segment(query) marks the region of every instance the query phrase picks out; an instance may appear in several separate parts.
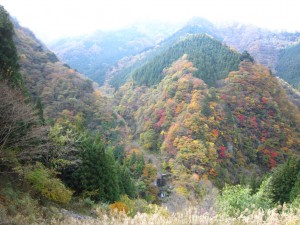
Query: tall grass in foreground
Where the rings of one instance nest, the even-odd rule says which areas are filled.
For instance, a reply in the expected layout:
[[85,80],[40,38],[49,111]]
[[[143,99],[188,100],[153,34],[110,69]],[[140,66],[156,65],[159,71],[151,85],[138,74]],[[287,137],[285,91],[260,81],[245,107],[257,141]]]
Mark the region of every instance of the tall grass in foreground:
[[172,214],[166,214],[158,212],[151,214],[138,214],[132,218],[122,213],[118,213],[109,217],[107,214],[99,215],[99,218],[91,218],[79,219],[68,217],[61,220],[55,219],[51,221],[37,223],[43,225],[48,224],[55,225],[59,224],[70,225],[131,225],[183,225],[212,224],[216,225],[220,224],[225,225],[229,224],[238,225],[246,224],[265,225],[277,225],[284,224],[295,225],[300,224],[300,209],[293,211],[284,210],[280,213],[277,213],[278,209],[268,210],[267,211],[259,210],[250,213],[246,211],[237,217],[230,217],[225,215],[215,214],[217,215],[201,214],[203,215],[198,214],[196,210],[190,208],[185,211]]

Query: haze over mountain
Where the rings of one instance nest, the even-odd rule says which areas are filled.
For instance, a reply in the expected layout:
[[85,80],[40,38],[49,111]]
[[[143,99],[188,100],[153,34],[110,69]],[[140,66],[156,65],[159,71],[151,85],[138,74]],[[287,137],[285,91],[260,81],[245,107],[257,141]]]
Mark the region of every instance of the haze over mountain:
[[[85,36],[64,39],[54,45],[59,57],[37,38],[31,30],[23,27],[0,5],[0,220],[0,224],[126,224],[200,224],[204,223],[215,224],[248,224],[298,224],[300,220],[300,95],[297,91],[299,55],[299,32],[276,32],[246,25],[219,26],[202,18],[195,18],[184,25],[149,27],[139,26],[108,32],[101,31]],[[98,85],[85,75],[98,80]],[[284,79],[276,78],[273,74],[279,75]]]
[[[240,52],[247,51],[252,55],[256,61],[270,68],[275,75],[279,56],[283,50],[299,42],[300,33],[276,32],[261,28],[249,25],[235,24],[228,26],[218,26],[203,18],[194,18],[185,25],[178,28],[174,33],[176,26],[169,30],[169,32],[161,33],[160,37],[167,37],[164,39],[155,39],[155,36],[143,36],[138,29],[134,28],[112,32],[96,33],[88,37],[71,38],[54,43],[51,47],[58,55],[61,59],[87,76],[103,85],[104,80],[109,80],[114,86],[118,86],[128,78],[128,74],[138,72],[133,72],[136,67],[145,61],[158,59],[152,58],[161,51],[169,46],[171,46],[186,35],[191,34],[208,34],[222,42],[234,48]],[[115,66],[118,60],[121,60],[118,66],[123,66],[128,67],[129,64],[134,64],[123,73],[122,69]],[[164,26],[157,28],[148,29],[154,33],[159,34]],[[122,42],[118,41],[118,35],[123,35]],[[297,87],[298,78],[293,79],[297,81],[292,84]],[[102,37],[109,37],[110,44]],[[283,77],[288,77],[279,72],[278,76]],[[110,52],[105,50],[106,47],[110,48]],[[297,74],[292,77],[299,77]],[[136,48],[131,48],[132,44]],[[286,81],[291,82],[291,80]]]
[[108,32],[99,31],[90,35],[83,36],[72,38],[63,39],[50,45],[50,48],[63,60],[71,66],[100,84],[103,84],[107,71],[111,69],[111,66],[121,59],[125,57],[133,56],[154,46],[170,34],[176,30],[176,26],[165,24],[152,24],[141,24],[126,29]]
[[13,0],[1,0],[1,4],[8,9],[11,15],[17,17],[23,26],[29,27],[38,37],[47,43],[64,37],[75,36],[94,32],[97,30],[114,30],[126,27],[139,22],[148,22],[155,21],[160,23],[169,22],[176,24],[187,21],[193,17],[203,17],[214,22],[238,22],[248,24],[253,24],[260,27],[265,27],[273,30],[300,31],[297,21],[300,20],[298,11],[299,3],[293,0],[280,1],[278,0],[247,0],[243,1],[235,0],[204,0],[200,1],[194,0],[166,0],[162,1],[158,0],[125,0],[100,1],[96,2],[92,0],[61,1],[57,0],[48,1],[30,0],[25,1]]

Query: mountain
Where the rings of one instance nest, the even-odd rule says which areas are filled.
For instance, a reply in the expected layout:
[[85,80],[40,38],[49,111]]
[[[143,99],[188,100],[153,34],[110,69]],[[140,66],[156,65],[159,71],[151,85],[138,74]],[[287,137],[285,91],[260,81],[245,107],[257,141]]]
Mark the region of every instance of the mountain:
[[293,33],[283,32],[277,32],[253,26],[254,25],[247,25],[236,24],[229,26],[220,28],[220,35],[225,43],[236,48],[237,50],[242,51],[246,50],[254,57],[257,62],[269,67],[272,71],[276,73],[276,67],[278,62],[279,52],[284,49],[290,47],[290,46],[299,42],[300,33],[298,32]]
[[[267,68],[254,63],[250,55],[238,53],[209,35],[197,34],[187,35],[168,47],[165,45],[151,57],[133,71],[132,80],[128,82],[117,91],[113,99],[102,94],[91,81],[63,63],[26,29],[21,27],[15,21],[15,41],[20,60],[20,70],[23,75],[24,82],[36,103],[40,99],[47,123],[54,124],[67,120],[77,121],[80,114],[86,127],[93,131],[100,130],[103,139],[114,147],[127,143],[129,134],[139,143],[140,151],[160,151],[165,169],[175,177],[179,176],[178,182],[172,180],[179,193],[182,189],[191,190],[184,178],[193,174],[213,181],[216,186],[222,187],[225,182],[239,183],[249,174],[256,173],[262,174],[285,160],[288,154],[299,154],[299,110],[290,102],[281,85],[270,73]],[[151,199],[156,199],[155,194],[147,192],[146,196]],[[148,180],[149,189],[153,188]]]
[[283,79],[292,85],[299,90],[300,90],[300,44],[297,44],[281,50],[280,50],[278,58],[278,62],[276,68],[277,73],[275,74],[279,77]]
[[198,70],[194,72],[194,76],[200,78],[205,81],[208,85],[212,86],[216,85],[216,81],[225,78],[229,71],[236,70],[239,63],[239,54],[231,50],[214,39],[206,35],[188,35],[180,41],[169,48],[167,50],[156,56],[147,63],[133,72],[132,79],[139,85],[143,84],[149,86],[157,84],[163,79],[163,69],[169,66],[174,61],[184,54],[188,54],[190,60]]
[[163,40],[160,44],[170,46],[177,42],[181,38],[187,35],[188,34],[206,34],[212,36],[217,39],[221,41],[221,37],[219,35],[219,31],[215,25],[209,21],[203,18],[194,18],[187,22],[187,24],[182,27],[173,34]]
[[300,32],[293,32],[295,33],[271,31],[251,25],[237,24],[239,23],[228,25],[216,25],[202,18],[195,18],[191,20],[183,27],[164,41],[169,42],[173,42],[188,34],[207,34],[226,44],[235,48],[240,52],[247,51],[254,57],[257,62],[269,67],[270,67],[274,73],[276,67],[280,51],[293,45],[299,43]]
[[98,89],[97,85],[94,85],[92,81],[60,61],[53,52],[47,49],[47,47],[37,39],[31,31],[22,27],[14,20],[14,28],[15,36],[14,40],[19,57],[20,73],[21,73],[25,84],[35,103],[40,104],[43,110],[43,116],[46,122],[52,124],[60,120],[67,118],[73,122],[77,115],[82,115],[84,119],[84,123],[89,129],[101,131],[101,135],[106,139],[110,139],[110,136],[114,136],[116,143],[121,141],[120,132],[115,130],[121,124],[113,110],[111,100],[104,96]]
[[160,40],[168,34],[174,29],[173,26],[166,26],[158,25],[154,28],[150,28],[154,24],[148,24],[147,28],[141,24],[121,30],[108,32],[100,31],[94,33],[90,35],[74,38],[70,38],[58,41],[58,42],[51,44],[50,48],[57,53],[58,57],[83,74],[102,85],[106,78],[105,76],[110,67],[123,58],[128,56],[132,56],[153,47]]
[[[185,38],[187,35],[196,34],[205,34],[209,35],[240,52],[247,51],[252,55],[257,62],[269,67],[275,75],[278,65],[280,56],[285,49],[299,43],[300,34],[296,32],[294,33],[269,31],[269,30],[249,25],[236,24],[223,26],[217,26],[202,18],[195,18],[189,22],[183,27],[160,43],[155,48],[132,57],[127,58],[117,63],[109,73],[108,79],[110,80],[110,84],[116,88],[120,87],[128,79],[130,79],[137,69],[146,64],[160,54],[180,40]],[[281,70],[288,70],[289,68],[284,65]],[[278,77],[284,76],[279,72]],[[295,67],[296,62],[290,65]]]
[[[223,223],[224,219],[233,224],[247,222],[251,219],[255,223],[293,224],[299,222],[300,192],[300,126],[299,93],[284,81],[273,76],[270,69],[257,63],[246,50],[241,54],[208,34],[188,34],[119,62],[119,68],[133,68],[131,77],[127,77],[116,92],[100,87],[61,61],[38,40],[30,30],[22,27],[0,6],[0,210],[0,224],[45,224],[52,223],[72,224],[76,223],[91,224],[104,220],[110,224],[139,224],[147,222],[181,224],[201,223],[208,220],[213,224]],[[291,51],[286,57],[295,56],[297,51]],[[287,209],[278,211],[278,204]],[[160,205],[167,206],[170,211]]]
[[[124,142],[122,130],[124,123],[113,110],[111,100],[104,96],[91,81],[58,60],[56,56],[37,40],[31,31],[22,27],[0,6],[0,40],[1,44],[0,53],[0,91],[1,95],[0,102],[0,191],[0,223],[31,224],[45,216],[50,219],[53,215],[50,211],[51,206],[58,210],[58,214],[63,204],[66,208],[73,197],[89,194],[89,201],[95,201],[116,202],[122,194],[134,199],[136,193],[134,180],[122,154]],[[141,165],[145,165],[141,157],[135,157]],[[148,192],[147,185],[142,191]],[[133,162],[131,166],[139,163]],[[23,219],[18,219],[21,214]],[[139,172],[135,176],[141,176]],[[140,166],[140,170],[145,169]]]
[[189,179],[194,175],[203,179],[209,179],[220,188],[225,183],[239,183],[257,173],[262,174],[283,162],[288,155],[293,153],[299,155],[299,134],[300,116],[299,109],[289,102],[288,98],[280,83],[270,73],[268,69],[260,65],[247,61],[242,61],[237,71],[230,72],[228,76],[218,88],[211,88],[202,80],[192,75],[198,70],[189,59],[189,55],[185,55],[177,60],[170,66],[164,69],[162,79],[157,85],[149,87],[134,85],[131,81],[118,90],[116,97],[119,101],[118,111],[133,128],[135,138],[139,139],[141,148],[150,151],[156,151],[160,153],[165,170],[172,174],[176,193],[180,195],[180,191],[185,190],[193,196],[189,191],[197,189],[197,182],[191,183]]

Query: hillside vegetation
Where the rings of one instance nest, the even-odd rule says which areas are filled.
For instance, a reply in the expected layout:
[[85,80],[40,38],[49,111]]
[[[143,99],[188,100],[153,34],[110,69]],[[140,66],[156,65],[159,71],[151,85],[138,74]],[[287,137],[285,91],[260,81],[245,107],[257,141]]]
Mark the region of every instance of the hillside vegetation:
[[[254,58],[257,62],[269,67],[276,74],[276,68],[279,62],[279,58],[283,50],[291,46],[299,43],[299,32],[290,33],[288,32],[280,32],[272,31],[250,25],[235,24],[224,26],[218,26],[202,18],[194,18],[185,25],[171,35],[172,31],[161,41],[151,46],[146,47],[144,51],[128,52],[124,51],[122,57],[117,58],[113,61],[104,65],[96,60],[97,56],[90,53],[83,57],[76,57],[76,62],[72,66],[82,72],[80,69],[82,64],[93,67],[95,71],[100,70],[94,73],[93,78],[96,81],[102,83],[104,79],[110,81],[110,84],[117,88],[123,85],[129,79],[132,72],[148,62],[153,60],[158,55],[187,35],[193,35],[206,34],[215,38],[225,44],[234,47],[238,52],[248,51]],[[88,48],[81,49],[85,46],[77,43],[83,43],[89,39],[89,46],[96,45],[101,46],[106,43],[97,44],[102,40],[99,36],[97,40],[92,38],[90,39],[82,37],[83,38],[72,38],[68,40],[69,45],[63,40],[59,48],[54,48],[57,54],[61,56],[64,54],[63,60],[68,63],[74,61],[74,56],[83,51],[85,52]],[[128,45],[125,38],[125,42],[120,42],[117,46],[122,50],[127,49]],[[135,36],[132,38],[135,40],[139,38],[141,34],[134,31]],[[282,70],[289,70],[294,63],[287,67],[283,64]],[[115,52],[113,45],[108,52]],[[129,36],[125,30],[119,33],[125,32],[124,37]],[[104,66],[106,70],[105,74],[99,71],[103,71]],[[116,31],[115,34],[111,34],[112,37],[118,34]],[[100,52],[103,56],[107,53]],[[117,50],[115,56],[119,54]],[[85,64],[85,62],[90,62],[90,64]],[[86,75],[91,76],[88,72]],[[180,56],[176,54],[177,58]],[[159,30],[160,26],[156,29]],[[68,46],[66,49],[64,46]],[[80,48],[82,51],[78,51]],[[157,71],[154,73],[157,75]]]
[[272,76],[270,69],[257,63],[246,50],[241,55],[209,35],[188,35],[169,45],[165,45],[157,51],[151,50],[148,56],[124,61],[120,68],[127,68],[125,83],[115,92],[107,85],[100,87],[67,65],[63,63],[37,39],[31,31],[21,27],[0,5],[0,224],[225,224],[296,224],[300,222],[300,112],[296,105],[298,93],[283,81]]
[[[150,24],[146,25],[139,25],[116,31],[99,31],[92,34],[73,38],[63,39],[51,44],[51,49],[56,52],[60,59],[67,63],[81,73],[102,85],[107,78],[106,74],[115,63],[125,57],[133,56],[154,46],[162,38],[170,33],[174,30],[174,26],[168,26],[160,24]],[[155,29],[151,27],[155,25]]]
[[268,69],[256,64],[245,61],[241,62],[239,71],[229,73],[221,88],[209,88],[201,79],[192,76],[196,69],[186,55],[164,70],[164,79],[155,87],[150,88],[142,87],[136,87],[129,83],[120,89],[116,95],[120,100],[118,111],[134,127],[136,139],[138,137],[143,148],[154,151],[159,151],[162,155],[165,168],[171,172],[177,180],[182,180],[183,183],[178,183],[178,187],[182,186],[189,190],[196,188],[189,187],[190,183],[187,179],[195,174],[199,179],[203,178],[212,180],[219,188],[226,183],[238,183],[252,174],[263,173],[268,170],[283,162],[290,153],[299,153],[299,109],[289,102],[285,93],[275,78],[271,76]]
[[[80,208],[88,208],[81,198],[89,205],[101,201],[109,203],[113,203],[118,200],[124,195],[133,198],[140,196],[150,202],[155,201],[155,196],[152,200],[149,190],[152,186],[152,177],[146,173],[142,174],[145,167],[151,168],[151,163],[145,163],[142,156],[124,154],[124,137],[125,133],[124,123],[112,109],[111,100],[103,96],[101,92],[93,88],[92,82],[70,68],[58,61],[54,54],[46,49],[34,36],[30,31],[19,26],[16,22],[12,23],[8,14],[2,6],[0,12],[0,27],[6,34],[1,41],[0,65],[4,65],[0,73],[1,111],[0,122],[0,177],[0,223],[31,224],[45,217],[56,216],[55,211],[59,207],[72,207],[71,201],[77,202]],[[143,205],[147,205],[146,200],[140,199]],[[137,180],[142,187],[138,189]]]
[[33,102],[38,106],[41,114],[46,123],[52,124],[60,119],[64,119],[68,118],[70,121],[74,121],[75,117],[80,114],[84,119],[83,124],[90,129],[99,130],[103,138],[110,139],[114,135],[115,144],[122,142],[119,130],[115,128],[122,126],[114,113],[111,105],[111,101],[100,92],[90,79],[85,77],[68,66],[59,61],[53,52],[49,51],[28,29],[22,27],[16,22],[14,22],[15,42],[19,57],[20,70],[26,86],[32,97]]
[[139,85],[144,85],[151,86],[159,83],[163,78],[163,69],[169,66],[176,60],[184,54],[189,54],[189,59],[197,69],[193,75],[205,81],[210,86],[214,86],[217,80],[225,78],[230,71],[237,69],[239,61],[239,54],[230,50],[228,47],[224,46],[219,42],[208,36],[204,35],[198,35],[194,36],[188,36],[159,55],[153,58],[152,60],[136,70],[133,74],[133,80]]
[[288,82],[290,84],[295,88],[299,90],[300,90],[300,61],[300,44],[298,44],[282,50],[281,49],[279,56],[278,63],[276,69],[277,72],[276,75]]

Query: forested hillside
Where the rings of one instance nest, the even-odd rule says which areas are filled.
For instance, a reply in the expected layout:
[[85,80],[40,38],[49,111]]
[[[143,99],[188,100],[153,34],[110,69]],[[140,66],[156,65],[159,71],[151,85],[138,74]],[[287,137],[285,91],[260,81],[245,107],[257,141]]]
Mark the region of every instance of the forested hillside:
[[289,83],[294,87],[299,90],[300,90],[300,44],[298,44],[285,49],[281,50],[279,54],[278,65],[277,63],[276,71],[277,71],[276,75],[280,77]]
[[[236,48],[238,52],[248,51],[254,58],[257,62],[262,64],[271,68],[272,72],[276,74],[276,69],[280,55],[284,50],[292,45],[299,43],[300,33],[277,32],[249,25],[236,24],[224,26],[217,26],[207,20],[200,18],[194,18],[176,32],[170,36],[161,41],[155,48],[151,48],[151,52],[147,50],[138,55],[141,50],[134,52],[125,52],[122,56],[110,63],[106,64],[106,74],[98,72],[94,75],[102,78],[102,81],[96,79],[100,79],[93,76],[94,80],[102,84],[104,78],[110,80],[112,85],[117,88],[124,84],[126,80],[130,79],[133,71],[150,61],[156,60],[155,57],[163,52],[181,39],[190,34],[208,34],[229,46]],[[75,68],[87,75],[90,76],[86,71],[81,71],[80,66],[82,63],[89,66],[86,62],[93,61],[91,64],[95,71],[103,67],[96,59],[96,55],[88,54],[83,60],[82,56],[76,58],[77,63],[71,64]],[[66,54],[63,58],[66,62],[74,61],[73,56],[82,51],[77,51],[78,46],[70,44],[69,48],[54,48],[59,55]],[[96,39],[91,39],[89,42],[91,46],[97,44],[101,38]],[[285,67],[286,64],[281,64],[282,70],[289,70],[295,64]],[[86,39],[80,38],[78,40],[72,39],[68,43],[77,43]],[[122,42],[117,46],[121,46],[121,49],[126,49],[127,44]],[[133,32],[133,40],[140,38],[138,33]],[[110,47],[109,52],[113,52],[114,47]],[[281,71],[278,75],[281,77]],[[78,52],[73,54],[73,51]],[[101,57],[106,56],[102,54]]]
[[[103,84],[106,78],[106,74],[115,63],[123,58],[135,55],[152,47],[164,37],[174,30],[174,26],[169,25],[169,27],[157,24],[153,25],[150,24],[146,27],[141,25],[127,28],[122,30],[105,32],[99,31],[90,35],[74,38],[70,38],[51,44],[51,49],[57,53],[60,59],[67,63],[72,67],[98,83]],[[155,28],[151,28],[151,26],[155,26]]]
[[283,49],[287,48],[290,46],[299,42],[300,33],[298,32],[293,33],[283,32],[277,32],[249,25],[243,25],[238,24],[226,27],[220,29],[223,40],[225,43],[236,48],[240,51],[247,50],[254,57],[257,62],[269,67],[274,74],[278,62],[279,52]]
[[[61,215],[58,208],[61,204],[68,208],[72,208],[71,200],[77,202],[79,208],[88,209],[82,198],[89,204],[100,201],[110,203],[118,201],[121,197],[131,201],[136,197],[140,197],[139,202],[147,210],[147,201],[154,202],[157,197],[150,194],[153,173],[149,175],[142,172],[146,168],[152,168],[151,163],[145,163],[142,155],[137,155],[124,152],[128,134],[123,119],[113,111],[112,102],[99,91],[94,89],[92,82],[61,62],[27,29],[22,28],[14,20],[14,25],[5,9],[1,6],[0,13],[1,46],[0,51],[0,88],[1,94],[0,115],[0,177],[0,223],[12,222],[18,224],[30,224],[35,222],[37,218],[57,216]],[[118,204],[110,206],[118,208]]]
[[209,179],[220,188],[226,183],[238,183],[255,173],[262,174],[283,162],[291,154],[299,154],[299,130],[300,116],[298,108],[289,102],[285,93],[275,78],[271,76],[268,69],[248,61],[242,61],[238,71],[229,73],[221,88],[208,88],[204,81],[192,75],[197,71],[187,54],[180,59],[173,63],[171,67],[164,69],[164,78],[158,85],[150,88],[142,87],[136,87],[130,83],[121,88],[116,95],[120,100],[118,111],[130,124],[134,124],[136,138],[139,138],[142,148],[162,154],[163,162],[165,169],[174,175],[174,184],[180,194],[186,193],[197,188],[197,182],[191,184],[188,178],[196,174],[197,179]]
[[[222,34],[208,21],[196,19],[156,47],[132,57],[123,58],[106,76],[113,80],[116,73],[123,74],[116,91],[107,85],[101,87],[60,60],[28,29],[21,27],[0,5],[0,224],[203,224],[267,224],[300,224],[300,128],[299,93],[282,80],[274,77],[270,69],[258,63],[248,51],[238,52],[210,35]],[[143,40],[137,44],[135,29],[128,38],[135,40],[124,50],[121,46],[129,44],[126,36],[123,40],[115,33],[103,39],[107,49],[95,47],[97,54],[104,51],[103,59],[110,65],[118,60],[115,56],[122,57],[144,48],[144,34],[158,38],[157,33],[137,32]],[[298,45],[281,51],[279,61],[282,65],[279,70],[294,82]],[[276,51],[296,41],[298,35],[282,34],[282,41]],[[90,53],[90,44],[82,48]],[[113,51],[114,46],[119,46],[117,52]],[[128,47],[136,44],[137,49]],[[210,34],[197,34],[203,31]],[[249,46],[256,45],[252,40]]]
[[15,41],[19,56],[20,72],[29,91],[32,96],[33,100],[43,112],[43,119],[48,123],[56,122],[60,118],[67,118],[72,122],[77,115],[81,115],[84,119],[83,124],[91,129],[99,130],[105,139],[110,139],[113,135],[115,141],[120,142],[120,132],[115,129],[122,126],[115,116],[111,105],[111,101],[100,92],[90,79],[86,78],[67,65],[60,62],[55,55],[50,51],[27,29],[20,27],[15,21]]
[[190,60],[198,70],[194,72],[194,76],[203,80],[210,86],[216,85],[216,81],[225,78],[229,71],[236,70],[239,62],[239,54],[230,50],[230,49],[214,39],[206,35],[192,35],[186,37],[159,55],[154,57],[151,61],[134,71],[132,78],[139,85],[144,85],[151,86],[159,83],[163,78],[163,69],[169,66],[174,61],[184,54],[188,54]]

